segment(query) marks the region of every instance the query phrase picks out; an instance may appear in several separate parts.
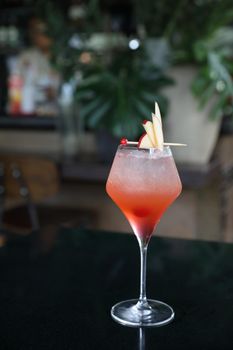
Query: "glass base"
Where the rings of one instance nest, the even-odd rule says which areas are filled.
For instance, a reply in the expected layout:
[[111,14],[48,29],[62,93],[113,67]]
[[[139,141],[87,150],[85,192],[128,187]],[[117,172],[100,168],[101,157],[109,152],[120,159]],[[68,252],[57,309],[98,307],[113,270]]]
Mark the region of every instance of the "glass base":
[[148,303],[146,307],[145,306],[141,306],[137,299],[132,299],[118,303],[112,307],[111,311],[111,315],[115,321],[123,325],[131,327],[156,327],[165,325],[169,323],[173,320],[175,315],[173,309],[168,305],[162,302],[156,300],[152,300],[148,299]]

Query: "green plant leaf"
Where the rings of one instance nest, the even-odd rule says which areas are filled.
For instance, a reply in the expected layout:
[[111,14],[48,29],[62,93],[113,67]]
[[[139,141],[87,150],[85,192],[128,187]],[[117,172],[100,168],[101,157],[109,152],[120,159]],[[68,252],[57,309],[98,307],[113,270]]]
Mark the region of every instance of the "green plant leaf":
[[150,118],[152,112],[154,108],[154,103],[156,98],[161,100],[164,105],[168,102],[162,95],[159,90],[171,83],[171,79],[164,75],[162,71],[152,65],[142,53],[135,53],[125,50],[115,54],[110,62],[101,68],[94,65],[86,70],[82,81],[77,88],[77,99],[81,105],[81,112],[87,126],[92,129],[105,128],[112,132],[115,136],[119,137],[123,135],[130,138],[135,137],[141,132],[141,121],[146,118]]
[[93,96],[93,91],[90,89],[82,89],[82,88],[78,90],[78,92],[76,91],[75,97],[77,101],[79,101],[85,99],[90,100]]
[[217,101],[211,109],[209,114],[210,118],[215,119],[221,116],[222,116],[225,104],[226,104],[226,100],[228,99],[227,93],[223,93],[218,99]]
[[144,119],[145,117],[145,119],[150,117],[151,113],[151,108],[141,100],[135,100],[135,110],[137,110]]
[[154,101],[155,103],[155,94],[152,93],[144,90],[143,91],[142,89],[141,94],[142,99],[152,104],[153,104]]
[[211,51],[208,55],[208,58],[210,65],[214,71],[215,71],[218,76],[218,78],[223,80],[227,85],[228,88],[231,95],[233,95],[233,89],[232,78],[230,75],[228,71],[222,63],[219,57],[216,53],[212,52]]
[[91,116],[88,121],[88,124],[90,128],[95,128],[99,125],[98,124],[103,118],[110,110],[112,103],[111,99],[110,101],[107,101],[100,106],[92,112]]
[[99,97],[93,99],[84,105],[81,105],[80,111],[80,115],[83,119],[84,118],[89,115],[96,109],[100,107],[104,102],[104,101],[103,97],[99,96]]
[[199,100],[200,103],[199,104],[200,108],[203,108],[208,101],[216,94],[216,87],[215,83],[213,83],[209,85],[202,93]]

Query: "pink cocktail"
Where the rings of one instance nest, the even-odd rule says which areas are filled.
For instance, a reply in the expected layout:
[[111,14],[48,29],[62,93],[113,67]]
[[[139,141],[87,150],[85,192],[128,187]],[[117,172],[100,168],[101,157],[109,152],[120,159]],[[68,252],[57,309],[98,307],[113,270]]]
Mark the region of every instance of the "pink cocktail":
[[142,239],[147,242],[151,236],[156,225],[167,208],[179,195],[182,187],[170,149],[165,147],[163,151],[157,149],[145,150],[130,146],[119,146],[108,179],[106,187],[107,192],[112,199],[122,211],[130,223],[138,239]]
[[182,187],[180,179],[169,147],[165,147],[161,150],[156,148],[145,149],[141,149],[135,146],[120,145],[116,153],[106,186],[107,193],[122,211],[130,223],[139,243],[141,255],[141,276],[140,295],[139,300],[130,300],[119,303],[112,308],[112,314],[113,318],[124,325],[133,326],[153,326],[165,324],[171,321],[174,317],[174,313],[171,307],[161,302],[153,300],[147,300],[146,295],[146,259],[147,247],[151,236],[156,226],[164,212],[180,194]]

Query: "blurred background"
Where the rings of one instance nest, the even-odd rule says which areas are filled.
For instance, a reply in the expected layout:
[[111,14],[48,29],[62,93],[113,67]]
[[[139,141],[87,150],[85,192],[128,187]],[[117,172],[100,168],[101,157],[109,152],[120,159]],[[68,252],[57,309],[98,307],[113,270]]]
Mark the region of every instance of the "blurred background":
[[114,154],[120,139],[126,137],[131,140],[138,140],[143,131],[140,123],[151,116],[155,101],[159,103],[163,119],[165,140],[171,142],[183,142],[188,144],[188,148],[174,149],[174,154],[183,183],[184,189],[181,196],[166,213],[157,230],[158,235],[165,236],[223,241],[233,241],[233,25],[233,11],[232,0],[146,0],[142,2],[138,0],[69,0],[64,1],[2,0],[0,7],[0,227],[1,231],[0,244],[4,245],[11,234],[26,235],[41,228],[48,242],[58,227],[82,227],[130,233],[130,227],[123,215],[105,194],[105,184]]

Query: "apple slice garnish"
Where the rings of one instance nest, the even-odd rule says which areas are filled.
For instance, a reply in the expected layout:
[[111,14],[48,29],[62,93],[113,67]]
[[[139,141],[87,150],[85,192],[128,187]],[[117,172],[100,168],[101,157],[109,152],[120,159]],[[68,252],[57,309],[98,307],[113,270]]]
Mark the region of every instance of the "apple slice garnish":
[[147,133],[144,133],[140,138],[138,142],[138,148],[153,148],[154,146],[151,141]]
[[144,120],[142,125],[143,125],[144,128],[150,140],[152,145],[151,147],[155,147],[156,145],[154,134],[154,130],[153,123],[151,121],[145,120]]
[[152,122],[154,119],[158,119],[162,127],[162,120],[157,116],[153,113],[152,114]]
[[156,116],[154,115],[152,116],[153,122],[153,127],[155,142],[156,147],[160,148],[159,149],[163,150],[163,146],[164,140],[162,126],[160,119]]
[[120,144],[123,145],[134,145],[139,147],[137,148],[157,148],[161,150],[163,150],[164,145],[165,146],[186,146],[186,144],[176,143],[165,143],[164,140],[163,132],[162,127],[162,123],[160,110],[157,102],[155,102],[155,113],[152,113],[152,122],[148,120],[144,120],[143,124],[142,124],[146,132],[140,138],[138,142],[130,141],[129,141],[125,138],[121,139]]
[[164,142],[163,136],[162,125],[160,120],[159,117],[155,116],[154,115],[153,122],[146,120],[143,122],[143,126],[151,142],[152,146],[158,148],[162,150],[163,148],[163,140]]
[[[160,121],[162,125],[161,113],[160,112],[159,106],[157,102],[155,102],[155,112],[154,114]],[[153,112],[152,115],[153,117]]]

